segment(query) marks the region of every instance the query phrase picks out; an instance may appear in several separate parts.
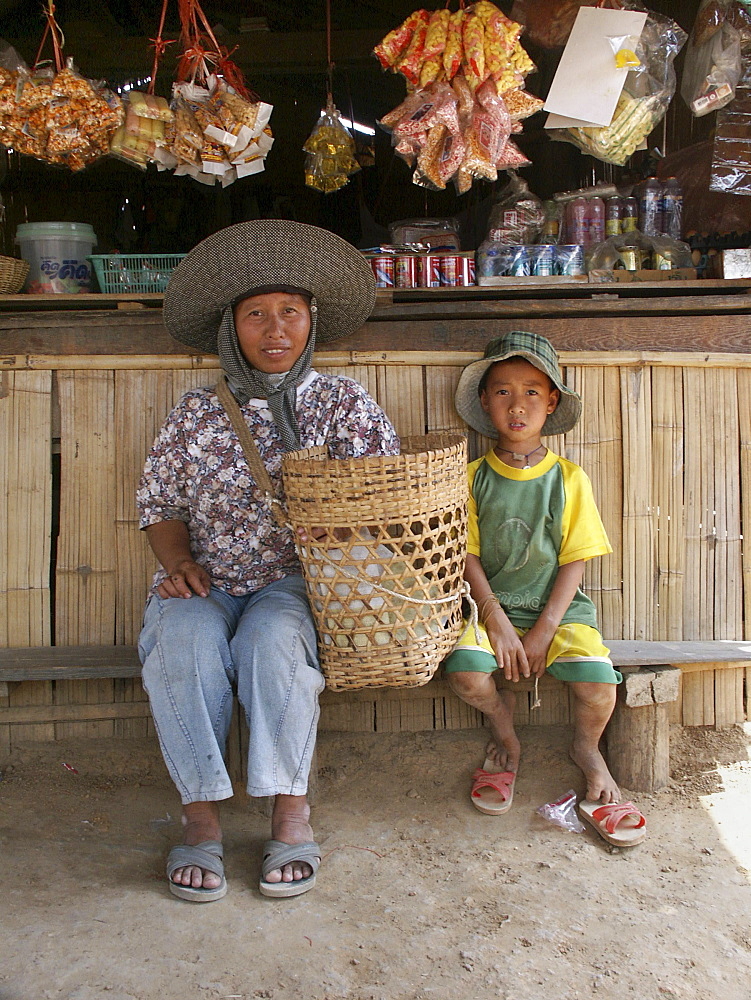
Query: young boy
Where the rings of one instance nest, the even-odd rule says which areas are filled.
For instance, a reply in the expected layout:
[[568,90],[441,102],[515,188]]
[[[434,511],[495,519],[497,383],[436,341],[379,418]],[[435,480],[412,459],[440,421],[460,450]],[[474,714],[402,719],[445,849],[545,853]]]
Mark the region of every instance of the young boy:
[[586,797],[594,808],[620,802],[620,792],[597,746],[615,705],[616,686],[623,678],[613,667],[597,627],[595,606],[580,588],[586,560],[612,551],[593,498],[590,481],[581,468],[551,452],[541,443],[541,435],[565,433],[575,425],[581,413],[581,397],[564,385],[554,348],[545,338],[529,332],[511,332],[488,343],[483,359],[469,365],[462,374],[456,393],[456,410],[474,430],[496,439],[494,447],[482,458],[470,464],[469,537],[465,576],[478,609],[479,631],[469,626],[444,664],[451,687],[464,701],[485,713],[492,735],[484,767],[476,773],[471,802],[483,812],[500,813],[510,808],[521,748],[513,727],[514,691],[498,691],[492,675],[499,667],[507,680],[542,676],[546,671],[570,684],[574,697],[575,731],[570,753],[586,778]]

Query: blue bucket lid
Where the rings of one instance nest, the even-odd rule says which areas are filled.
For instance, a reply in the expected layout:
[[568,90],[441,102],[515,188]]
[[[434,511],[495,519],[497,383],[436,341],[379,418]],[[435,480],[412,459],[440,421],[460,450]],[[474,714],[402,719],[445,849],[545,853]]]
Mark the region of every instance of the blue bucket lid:
[[40,222],[20,224],[17,227],[15,241],[30,240],[48,238],[81,240],[95,244],[97,239],[92,226],[88,224],[67,222]]

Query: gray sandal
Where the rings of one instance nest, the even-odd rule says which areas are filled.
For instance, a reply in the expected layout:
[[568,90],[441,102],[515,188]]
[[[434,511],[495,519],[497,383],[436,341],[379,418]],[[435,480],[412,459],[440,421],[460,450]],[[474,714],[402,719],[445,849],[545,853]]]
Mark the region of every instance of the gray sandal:
[[[222,843],[215,841],[207,841],[195,846],[181,845],[172,848],[168,856],[166,871],[170,890],[175,896],[194,902],[210,902],[221,898],[227,893],[227,883],[224,874]],[[220,876],[221,882],[217,888],[209,889],[182,885],[174,882],[171,877],[175,870],[189,866],[196,866]]]
[[[316,882],[316,873],[321,863],[321,849],[315,841],[292,845],[276,840],[269,840],[264,844],[260,888],[261,893],[267,896],[288,897],[304,893],[313,888]],[[271,883],[264,880],[269,872],[295,861],[307,864],[312,868],[312,874],[306,878],[290,882]]]

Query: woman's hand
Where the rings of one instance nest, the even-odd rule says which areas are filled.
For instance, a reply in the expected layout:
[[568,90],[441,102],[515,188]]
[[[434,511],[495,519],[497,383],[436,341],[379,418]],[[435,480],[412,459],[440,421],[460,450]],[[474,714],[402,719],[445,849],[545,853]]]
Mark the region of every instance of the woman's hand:
[[208,596],[211,584],[210,577],[204,568],[192,559],[185,559],[170,567],[169,574],[156,589],[161,598],[190,598],[195,594],[202,597]]

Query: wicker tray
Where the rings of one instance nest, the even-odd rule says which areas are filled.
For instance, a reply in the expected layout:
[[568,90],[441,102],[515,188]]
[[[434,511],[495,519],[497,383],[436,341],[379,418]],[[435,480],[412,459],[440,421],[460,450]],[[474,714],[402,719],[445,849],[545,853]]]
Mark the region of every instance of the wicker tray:
[[436,434],[403,440],[400,456],[373,456],[348,460],[329,460],[321,447],[285,454],[283,472],[289,518],[295,529],[302,528],[311,539],[313,528],[326,528],[327,538],[297,546],[318,631],[321,667],[331,690],[420,686],[431,679],[442,659],[451,651],[460,631],[467,525],[466,439],[458,434]]
[[16,294],[21,291],[27,276],[31,265],[25,260],[4,256],[0,256],[0,294]]

